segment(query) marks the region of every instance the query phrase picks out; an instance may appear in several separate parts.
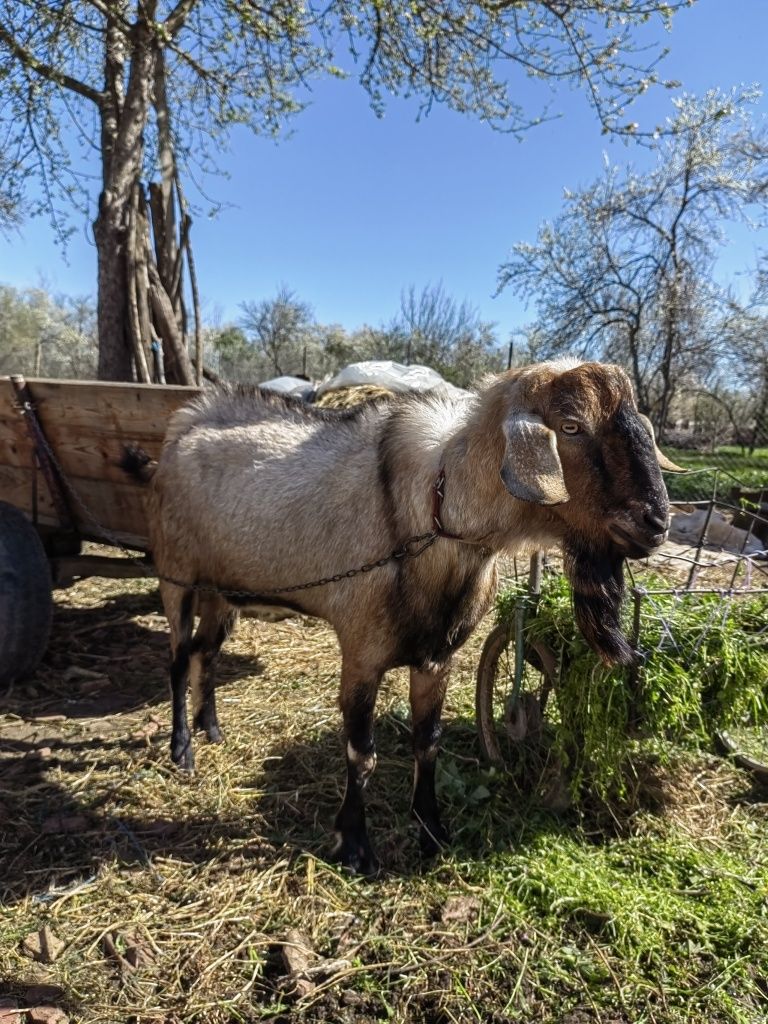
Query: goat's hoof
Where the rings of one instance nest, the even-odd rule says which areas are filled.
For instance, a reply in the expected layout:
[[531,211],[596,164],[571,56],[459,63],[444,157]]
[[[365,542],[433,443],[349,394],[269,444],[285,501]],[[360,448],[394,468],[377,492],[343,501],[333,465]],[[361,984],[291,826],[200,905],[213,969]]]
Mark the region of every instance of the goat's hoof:
[[377,876],[381,869],[380,863],[366,835],[354,837],[341,835],[332,860],[350,872],[368,878],[373,878]]
[[171,755],[172,761],[176,767],[182,771],[189,773],[193,772],[195,768],[195,761],[194,754],[189,744],[178,750],[172,750]]
[[224,742],[224,738],[218,722],[206,723],[199,715],[194,719],[193,726],[194,730],[204,733],[208,742],[213,743],[220,743]]
[[432,859],[451,845],[451,839],[448,831],[439,820],[421,821],[419,833],[419,841],[421,856],[427,859]]

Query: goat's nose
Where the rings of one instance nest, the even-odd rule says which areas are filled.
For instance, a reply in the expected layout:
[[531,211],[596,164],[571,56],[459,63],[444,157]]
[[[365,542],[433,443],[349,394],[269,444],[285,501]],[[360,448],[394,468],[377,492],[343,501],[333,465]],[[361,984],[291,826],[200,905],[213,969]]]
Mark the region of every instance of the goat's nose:
[[654,528],[660,532],[666,531],[668,524],[667,517],[659,515],[659,514],[653,511],[646,511],[644,514],[644,520],[649,527]]

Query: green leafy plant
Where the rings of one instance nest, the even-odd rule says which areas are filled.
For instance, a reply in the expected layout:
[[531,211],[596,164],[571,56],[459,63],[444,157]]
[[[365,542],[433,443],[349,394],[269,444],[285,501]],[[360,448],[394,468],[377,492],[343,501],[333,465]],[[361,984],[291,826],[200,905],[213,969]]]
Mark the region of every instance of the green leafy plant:
[[[647,576],[635,599],[640,601],[639,664],[636,670],[605,668],[583,639],[574,622],[569,584],[560,574],[547,573],[535,613],[528,613],[524,627],[527,640],[546,643],[557,656],[560,665],[552,741],[557,756],[566,770],[572,797],[577,801],[588,792],[602,799],[626,798],[628,781],[635,773],[638,755],[652,747],[658,757],[660,741],[673,740],[684,745],[707,746],[715,729],[768,723],[768,595],[702,594],[670,591],[666,580]],[[524,581],[503,590],[496,603],[499,622],[510,622],[517,602],[526,594]],[[625,629],[631,634],[633,602],[625,603]]]

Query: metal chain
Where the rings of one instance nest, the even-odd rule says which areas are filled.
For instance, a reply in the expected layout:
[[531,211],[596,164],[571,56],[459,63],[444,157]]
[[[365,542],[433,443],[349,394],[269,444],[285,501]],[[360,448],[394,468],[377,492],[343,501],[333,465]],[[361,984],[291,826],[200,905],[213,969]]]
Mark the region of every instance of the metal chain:
[[293,593],[311,589],[353,578],[384,566],[393,561],[416,557],[432,545],[440,534],[435,531],[409,538],[401,547],[374,561],[361,566],[308,582],[282,587],[260,590],[256,592],[225,589],[206,584],[191,584],[168,576],[158,575],[158,579],[189,590],[215,593],[227,597],[259,599],[270,596]]
[[[38,438],[55,468],[62,483],[84,516],[102,538],[125,554],[130,562],[140,569],[146,578],[152,577],[190,591],[213,593],[228,597],[258,600],[265,597],[307,590],[353,578],[385,566],[390,562],[417,557],[430,547],[441,534],[436,530],[410,537],[398,548],[376,560],[365,563],[361,566],[308,582],[278,588],[262,589],[257,592],[219,588],[211,584],[197,584],[154,573],[148,567],[146,561],[138,559],[113,531],[103,526],[83,500],[68,478],[43,432],[39,430]],[[18,404],[22,415],[31,415],[34,422],[34,408],[31,402],[24,402]]]

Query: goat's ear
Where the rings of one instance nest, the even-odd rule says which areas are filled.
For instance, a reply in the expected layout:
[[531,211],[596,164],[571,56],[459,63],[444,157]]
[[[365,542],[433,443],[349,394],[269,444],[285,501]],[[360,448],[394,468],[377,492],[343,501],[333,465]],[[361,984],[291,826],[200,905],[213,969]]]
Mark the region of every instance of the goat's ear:
[[684,473],[688,471],[684,468],[674,463],[663,454],[656,444],[654,427],[650,419],[642,414],[638,413],[639,418],[648,431],[653,441],[658,464],[662,470],[673,472]]
[[529,412],[515,412],[504,421],[503,426],[506,444],[500,475],[505,487],[513,497],[540,505],[557,505],[569,500],[557,447],[555,433],[546,426],[541,418]]

